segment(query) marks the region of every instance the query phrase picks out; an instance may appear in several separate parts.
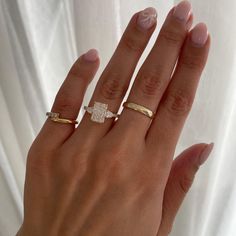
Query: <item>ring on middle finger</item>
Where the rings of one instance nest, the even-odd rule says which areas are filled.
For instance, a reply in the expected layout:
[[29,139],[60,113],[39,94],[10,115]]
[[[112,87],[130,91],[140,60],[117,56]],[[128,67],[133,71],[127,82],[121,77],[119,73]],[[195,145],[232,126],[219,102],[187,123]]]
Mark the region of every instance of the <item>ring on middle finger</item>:
[[84,108],[87,112],[91,114],[91,120],[94,122],[100,123],[104,123],[105,122],[105,118],[111,118],[115,117],[115,118],[119,116],[119,114],[116,114],[108,110],[108,104],[106,104],[98,102],[95,101],[94,106],[92,107],[84,106]]

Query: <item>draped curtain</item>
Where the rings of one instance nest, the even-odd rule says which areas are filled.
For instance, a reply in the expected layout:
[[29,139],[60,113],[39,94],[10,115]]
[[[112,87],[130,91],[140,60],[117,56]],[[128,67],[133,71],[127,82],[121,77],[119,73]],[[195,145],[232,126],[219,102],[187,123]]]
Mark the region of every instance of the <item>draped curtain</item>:
[[[102,71],[112,55],[130,18],[135,12],[150,6],[156,7],[158,14],[158,26],[135,71],[133,79],[152,46],[169,9],[179,1],[163,0],[99,0],[0,0],[0,236],[7,236],[14,235],[20,226],[23,216],[23,192],[27,152],[32,142],[45,121],[45,112],[50,110],[55,96],[70,67],[79,56],[90,48],[95,48],[99,51],[101,62],[97,75],[89,86],[84,99],[83,105],[88,104],[96,83]],[[236,185],[234,180],[236,176],[236,133],[236,67],[235,63],[236,49],[234,45],[236,38],[236,28],[234,24],[236,20],[236,2],[232,0],[191,0],[194,12],[194,24],[203,21],[207,23],[212,40],[212,44],[208,63],[201,80],[192,110],[187,120],[176,149],[176,155],[189,146],[199,142],[214,142],[215,146],[210,158],[199,171],[192,187],[178,213],[171,236],[236,236]],[[78,119],[84,114],[82,110]]]

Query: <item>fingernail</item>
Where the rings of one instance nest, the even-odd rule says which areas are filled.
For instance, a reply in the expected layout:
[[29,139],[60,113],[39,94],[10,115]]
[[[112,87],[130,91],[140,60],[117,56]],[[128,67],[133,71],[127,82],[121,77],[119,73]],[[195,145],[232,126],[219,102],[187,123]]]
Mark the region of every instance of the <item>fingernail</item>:
[[137,20],[138,25],[142,28],[146,30],[151,28],[155,23],[157,20],[157,13],[156,9],[152,7],[149,7],[140,12]]
[[184,0],[184,1],[181,2],[176,6],[174,11],[173,14],[176,18],[186,23],[188,20],[191,13],[191,5],[189,1]]
[[199,160],[200,165],[202,165],[208,158],[213,149],[214,145],[214,143],[210,143],[212,144],[208,144],[205,148],[200,155]]
[[186,24],[186,29],[189,30],[191,29],[189,28],[191,28],[193,23],[193,19],[191,19],[192,17],[192,12],[191,12],[188,20]]
[[98,59],[98,51],[95,49],[90,49],[89,51],[84,54],[84,56],[83,56],[86,61],[94,62],[95,61]]
[[200,47],[204,46],[208,38],[208,32],[206,24],[202,23],[200,23],[196,25],[192,31],[191,38],[193,42],[196,46],[200,46]]

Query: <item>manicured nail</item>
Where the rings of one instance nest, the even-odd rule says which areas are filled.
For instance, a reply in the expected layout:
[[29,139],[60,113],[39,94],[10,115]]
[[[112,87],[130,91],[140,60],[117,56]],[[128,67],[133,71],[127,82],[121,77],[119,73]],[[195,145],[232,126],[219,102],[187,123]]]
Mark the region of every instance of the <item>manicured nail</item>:
[[200,155],[199,160],[200,165],[202,165],[208,158],[213,149],[214,145],[214,143],[210,143],[212,144],[208,144],[205,148]]
[[192,12],[190,12],[189,18],[186,24],[186,29],[189,30],[190,30],[191,26],[192,28],[193,20],[190,20],[191,16],[192,18]]
[[97,60],[98,58],[98,51],[95,49],[90,49],[88,52],[83,55],[83,56],[86,61],[93,62]]
[[138,25],[142,28],[146,30],[151,28],[155,23],[157,20],[157,13],[156,9],[152,7],[149,7],[140,12],[137,20]]
[[188,20],[190,16],[191,12],[191,5],[189,1],[183,0],[185,1],[182,1],[176,6],[174,11],[173,14],[176,18],[186,23]]
[[202,23],[200,23],[196,25],[192,31],[191,38],[193,42],[195,45],[200,47],[204,46],[208,38],[208,32],[206,24]]

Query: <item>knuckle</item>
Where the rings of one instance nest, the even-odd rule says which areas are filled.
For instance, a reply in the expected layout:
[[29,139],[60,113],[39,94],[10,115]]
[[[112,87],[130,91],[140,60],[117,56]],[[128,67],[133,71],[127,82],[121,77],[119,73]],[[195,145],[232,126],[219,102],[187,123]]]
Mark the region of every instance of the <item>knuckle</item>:
[[127,88],[127,86],[123,85],[120,78],[121,77],[120,73],[112,72],[102,81],[100,88],[100,92],[105,99],[112,100],[119,99],[123,98]]
[[[95,164],[96,172],[99,175],[105,177],[106,181],[113,183],[118,183],[123,179],[125,178],[127,168],[125,164],[127,162],[123,161],[125,160],[127,155],[126,153],[127,151],[122,148],[118,147],[110,147],[105,150],[101,150],[98,154],[97,156],[97,160]],[[112,157],[108,154],[108,153],[112,153]],[[104,171],[104,166],[106,166],[106,168]]]
[[199,56],[194,56],[193,54],[191,55],[187,55],[183,56],[181,64],[188,69],[196,71],[200,71],[203,68],[204,64],[204,63],[201,57]]
[[[94,171],[94,173],[98,182],[105,183],[108,185],[118,185],[125,181],[122,180],[125,180],[126,173],[124,164],[117,158],[112,157],[111,160],[104,159],[104,160],[97,161],[97,162],[93,164],[95,166]],[[106,166],[105,170],[104,167],[104,166]]]
[[160,92],[163,86],[162,73],[162,69],[158,70],[145,72],[141,72],[137,81],[138,82],[138,86],[141,91],[142,95],[149,97],[157,96],[155,95],[159,92]]
[[[197,173],[198,169],[199,171],[200,165],[196,163],[189,163],[189,164],[191,167],[191,174],[194,178],[195,173]],[[189,161],[190,162],[191,162],[190,158]]]
[[74,107],[74,106],[76,103],[77,102],[75,98],[71,96],[70,92],[68,92],[65,90],[60,92],[59,92],[56,97],[55,100],[55,104],[58,112],[60,112],[71,111]]
[[184,177],[180,179],[179,184],[180,190],[185,194],[187,193],[192,185],[193,182],[193,178],[190,177],[186,175]]
[[152,166],[150,163],[142,162],[141,162],[138,169],[137,168],[134,175],[134,179],[135,185],[134,183],[135,192],[139,193],[139,194],[144,200],[147,196],[147,198],[155,197],[158,192],[162,191],[161,180],[161,175],[163,175],[159,173],[160,167],[158,170],[157,168]]
[[156,193],[156,191],[160,190],[156,187],[157,182],[156,181],[156,175],[152,169],[153,168],[149,168],[145,167],[145,163],[140,171],[139,169],[140,175],[139,173],[139,178],[137,178],[138,182],[137,181],[138,187],[138,189],[142,190],[144,194],[147,194],[149,196]]
[[35,148],[31,146],[30,150],[28,151],[27,160],[27,168],[30,172],[35,174],[36,175],[41,176],[48,175],[51,171],[51,162],[49,156],[51,156],[51,154],[50,153],[41,151],[37,148]]
[[170,92],[166,97],[165,104],[167,109],[171,114],[179,116],[186,115],[190,112],[192,104],[193,98],[189,95],[184,91],[180,90],[178,90],[174,92]]
[[175,46],[179,44],[183,41],[184,37],[183,34],[173,29],[171,29],[167,27],[161,30],[159,35],[160,39],[161,39],[166,42],[170,45],[171,45]]
[[81,74],[81,70],[79,62],[77,62],[79,61],[75,62],[73,66],[71,68],[69,72],[68,77],[74,77],[79,78],[77,77],[82,77]]
[[77,80],[79,79],[84,85],[88,84],[91,80],[93,76],[92,75],[94,71],[93,68],[91,71],[91,68],[89,69],[84,66],[84,61],[83,63],[81,56],[73,65],[70,70],[67,76],[67,80],[75,79]]
[[125,35],[122,41],[126,48],[131,51],[141,53],[143,51],[144,47],[141,41],[136,37],[131,35],[127,35],[126,37]]
[[60,176],[66,177],[70,177],[75,178],[78,180],[79,180],[84,176],[86,172],[88,167],[87,164],[87,153],[82,153],[84,152],[80,149],[79,155],[77,150],[73,154],[73,152],[69,154],[70,158],[70,161],[65,162],[65,156],[68,155],[68,153],[61,151],[57,157],[57,166],[55,166],[55,169],[57,169]]
[[114,182],[119,183],[126,178],[127,173],[126,170],[124,163],[123,164],[120,158],[114,158],[113,161],[110,162],[110,169],[109,178],[112,182],[112,183]]

